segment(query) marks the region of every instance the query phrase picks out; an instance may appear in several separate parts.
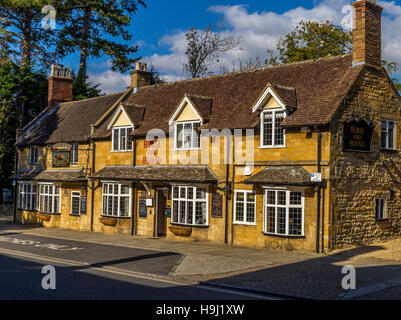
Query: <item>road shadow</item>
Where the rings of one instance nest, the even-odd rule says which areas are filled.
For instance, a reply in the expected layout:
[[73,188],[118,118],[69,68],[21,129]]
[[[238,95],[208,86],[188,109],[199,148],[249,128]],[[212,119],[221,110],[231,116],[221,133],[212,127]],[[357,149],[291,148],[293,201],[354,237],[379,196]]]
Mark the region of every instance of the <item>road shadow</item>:
[[[342,287],[343,278],[347,275],[342,273],[343,266],[350,265],[356,267],[356,280],[357,290],[363,288],[370,286],[374,291],[379,289],[378,283],[388,281],[388,285],[395,279],[399,280],[401,285],[401,264],[391,263],[387,261],[373,258],[365,259],[361,265],[356,265],[348,260],[358,256],[383,249],[383,247],[376,246],[354,248],[331,255],[314,258],[299,262],[282,265],[232,276],[224,277],[207,281],[204,283],[216,285],[231,286],[256,290],[262,292],[302,298],[317,299],[338,299],[346,298],[351,293],[361,293],[361,291],[345,290]],[[401,295],[393,298],[396,299],[401,299]],[[357,294],[357,298],[364,298]]]

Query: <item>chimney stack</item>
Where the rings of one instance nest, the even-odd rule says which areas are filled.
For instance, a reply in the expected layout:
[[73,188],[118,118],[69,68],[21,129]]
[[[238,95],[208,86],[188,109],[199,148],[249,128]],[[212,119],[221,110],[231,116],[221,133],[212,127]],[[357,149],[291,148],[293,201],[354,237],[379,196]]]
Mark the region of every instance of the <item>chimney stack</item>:
[[72,93],[73,79],[71,78],[70,69],[61,65],[57,65],[53,64],[51,67],[51,72],[48,81],[49,81],[48,86],[48,104],[51,109],[59,103],[64,102],[72,101],[73,99]]
[[153,72],[147,71],[147,64],[139,62],[136,63],[136,68],[135,70],[130,72],[131,74],[131,88],[135,89],[134,90],[134,94],[139,88],[146,86],[150,86],[150,82],[152,73]]
[[371,66],[380,67],[382,66],[381,57],[382,43],[381,20],[381,16],[383,8],[376,4],[376,0],[359,0],[352,3],[354,10],[353,46],[353,61],[354,65],[366,64]]

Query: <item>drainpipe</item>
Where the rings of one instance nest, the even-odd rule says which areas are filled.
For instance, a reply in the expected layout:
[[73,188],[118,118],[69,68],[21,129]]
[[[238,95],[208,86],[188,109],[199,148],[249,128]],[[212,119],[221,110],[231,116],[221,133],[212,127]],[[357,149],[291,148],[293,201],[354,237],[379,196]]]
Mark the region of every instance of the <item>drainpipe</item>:
[[[318,182],[316,187],[315,189],[317,193],[317,202],[316,233],[316,253],[320,253],[320,219],[321,211],[320,213],[321,205],[321,182]],[[318,142],[317,151],[318,155],[317,156],[317,169],[318,173],[321,173],[321,150],[322,134],[320,130],[319,130],[317,126],[315,126],[315,130],[317,133]]]
[[229,193],[231,190],[231,185],[229,180],[230,172],[230,164],[231,160],[230,157],[231,139],[230,141],[228,140],[232,138],[232,136],[228,137],[227,138],[227,154],[226,175],[226,184],[224,189],[225,195],[225,244],[228,244],[228,218],[229,210],[228,206],[229,202],[228,197]]
[[[15,184],[13,190],[14,188],[13,201],[14,204],[13,209],[13,222],[16,223],[17,204],[17,197],[18,183],[18,179],[17,179],[12,182]],[[17,174],[18,170],[18,152],[16,149],[15,154],[15,171]]]
[[[131,219],[131,228],[130,235],[133,236],[134,234],[135,224],[135,220],[136,200],[136,182],[133,182],[132,193],[132,200]],[[137,166],[136,165],[136,147],[137,147],[136,143],[136,139],[133,139],[133,167]]]
[[[95,187],[95,182],[96,181],[92,180],[91,197],[91,230],[93,233],[94,215],[94,205]],[[92,140],[92,163],[91,174],[92,176],[95,172],[95,142],[96,141]]]

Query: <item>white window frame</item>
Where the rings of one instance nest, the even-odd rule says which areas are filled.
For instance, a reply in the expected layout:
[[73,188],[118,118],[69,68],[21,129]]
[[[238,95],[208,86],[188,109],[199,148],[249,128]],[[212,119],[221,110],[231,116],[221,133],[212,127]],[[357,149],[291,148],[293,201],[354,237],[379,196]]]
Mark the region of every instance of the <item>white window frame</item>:
[[[385,197],[379,197],[375,199],[375,220],[378,221],[386,220],[387,218],[387,198]],[[377,216],[377,212],[378,208],[377,207],[378,201],[380,201],[380,205],[382,201],[383,203],[383,211],[381,212],[382,216],[383,217],[379,217]],[[380,208],[381,210],[381,207]]]
[[[263,213],[263,231],[265,234],[277,236],[290,237],[288,238],[295,237],[305,237],[305,194],[304,189],[294,188],[285,188],[265,187],[264,190]],[[289,214],[290,208],[302,208],[302,231],[300,235],[293,235],[289,234]],[[275,232],[273,233],[268,231],[267,226],[268,222],[267,211],[268,204],[267,203],[267,195],[268,191],[276,191],[276,205],[268,205],[276,208],[275,213]],[[278,233],[278,222],[277,215],[278,217],[277,207],[286,208],[286,230],[285,234]],[[301,205],[290,205],[290,196],[291,192],[301,193]],[[281,191],[286,191],[286,205],[277,205],[277,193]]]
[[[381,135],[380,138],[380,149],[383,150],[396,150],[396,138],[397,122],[393,120],[385,119],[381,119],[380,124]],[[393,132],[393,136],[392,138],[393,142],[393,146],[391,149],[389,146],[389,138],[390,138],[388,130],[389,124],[389,123],[393,123],[394,127]],[[382,144],[382,136],[384,132],[386,135],[386,146],[383,147]],[[383,128],[383,123],[386,123],[386,128],[384,131]]]
[[[256,224],[256,202],[257,204],[256,197],[256,192],[253,190],[235,190],[234,193],[234,210],[233,223],[235,224],[248,225],[255,226]],[[238,193],[244,193],[244,202],[243,200],[244,208],[244,217],[243,221],[237,220],[237,197]],[[248,213],[247,206],[248,202],[248,198],[247,195],[249,194],[253,194],[255,198],[254,205],[254,210],[253,214],[254,218],[254,222],[247,222]]]
[[[70,215],[75,216],[80,216],[81,214],[81,192],[79,191],[71,191],[70,211]],[[74,198],[78,198],[78,213],[73,213],[73,200]]]
[[[271,109],[263,110],[260,114],[260,148],[263,149],[282,148],[286,148],[286,131],[283,127],[283,144],[277,145],[275,143],[275,137],[276,117],[276,113],[281,113],[285,114],[283,119],[285,119],[287,115],[285,110],[281,108],[277,108],[275,109]],[[264,142],[264,115],[267,113],[272,113],[273,117],[272,118],[272,144],[270,145],[265,145]]]
[[[61,187],[57,186],[52,183],[39,183],[38,185],[39,199],[39,212],[49,214],[61,214]],[[58,199],[58,203],[57,210],[54,210],[54,202],[57,197]],[[46,196],[48,200],[47,206],[48,210],[44,212],[45,205],[44,200],[45,202]],[[57,188],[60,190],[57,194],[56,192]],[[52,193],[50,193],[50,188],[52,191]],[[50,206],[52,210],[49,210]]]
[[[71,154],[71,163],[74,164],[78,164],[79,162],[79,144],[74,144],[72,145]],[[76,162],[75,160],[76,158]]]
[[38,163],[38,146],[32,146],[30,147],[29,158],[29,164],[33,165],[37,165]]
[[[130,133],[132,132],[133,128],[133,126],[122,126],[120,127],[113,127],[112,130],[112,141],[111,148],[112,152],[120,153],[123,152],[132,152],[133,150],[133,145],[132,140],[130,143],[129,134],[127,134],[127,130],[130,129]],[[121,129],[126,130],[127,148],[123,149],[122,150],[120,144],[121,140]],[[115,136],[114,134],[115,130],[118,130],[118,145],[117,149],[114,149],[114,144]]]
[[[209,227],[209,192],[208,187],[182,186],[184,185],[174,185],[172,189],[172,211],[171,224],[196,227]],[[196,224],[196,203],[199,202],[205,203],[206,209],[206,222],[203,224]],[[188,218],[188,211],[187,202],[192,202],[192,218],[193,224],[187,222]],[[180,207],[182,202],[186,203],[185,206],[185,222],[179,221],[181,220],[180,213]],[[199,199],[196,197],[198,189],[205,189],[205,199]],[[178,202],[177,215],[177,221],[173,221],[174,215],[173,217],[175,206],[175,202]],[[187,197],[189,188],[193,188],[193,199],[188,199]],[[185,188],[185,194],[186,194],[185,198],[181,198],[181,190]],[[174,188],[178,188],[178,198],[174,196]]]
[[[18,208],[19,210],[30,211],[35,211],[37,210],[38,198],[38,185],[27,182],[22,182],[18,183]],[[34,187],[36,188],[36,192],[34,192]],[[29,185],[29,191],[27,190]]]
[[[102,182],[102,216],[112,218],[131,218],[132,214],[131,212],[132,208],[132,188],[130,184],[119,183],[115,182]],[[114,204],[114,198],[117,198],[117,215],[114,214],[114,207],[112,204],[112,214],[105,213],[105,197],[108,205],[108,200],[111,196]],[[128,205],[129,203],[128,211],[128,215],[126,216],[121,215],[121,198],[128,198]],[[121,186],[127,187],[129,191],[128,194],[121,194]],[[118,188],[117,195],[113,192],[116,185]],[[112,192],[109,191],[109,186],[112,186]],[[106,187],[107,191],[105,194],[105,188]],[[107,209],[108,211],[108,206]]]
[[[200,127],[202,125],[202,121],[198,120],[197,120],[192,121],[174,122],[174,149],[177,150],[181,151],[196,150],[200,150],[202,147],[202,141],[201,137],[199,137],[200,133],[194,130],[193,127],[194,124],[199,124]],[[191,133],[191,146],[189,147],[185,147],[185,138],[183,135],[182,142],[182,147],[178,147],[178,130],[177,126],[182,124],[183,128],[183,133],[184,131],[185,125],[189,125],[187,124],[191,124],[192,128]],[[199,146],[195,146],[194,141],[194,133],[196,133],[199,142]]]

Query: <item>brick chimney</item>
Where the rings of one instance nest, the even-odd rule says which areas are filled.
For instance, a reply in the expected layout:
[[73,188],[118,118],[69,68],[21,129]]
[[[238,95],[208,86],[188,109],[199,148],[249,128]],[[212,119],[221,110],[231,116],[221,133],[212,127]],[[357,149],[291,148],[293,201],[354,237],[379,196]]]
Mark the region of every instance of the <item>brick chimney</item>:
[[139,88],[150,85],[150,82],[152,73],[149,71],[147,71],[147,64],[138,62],[136,64],[136,68],[135,70],[130,72],[131,74],[131,88],[134,88],[134,92],[136,92]]
[[73,80],[70,74],[70,69],[61,65],[51,65],[51,72],[48,81],[49,81],[48,86],[48,105],[52,108],[61,102],[73,101],[72,90]]
[[354,65],[366,64],[377,67],[381,67],[381,51],[382,41],[381,20],[381,16],[383,8],[376,4],[376,0],[360,0],[352,3],[354,10],[353,48],[353,61]]

